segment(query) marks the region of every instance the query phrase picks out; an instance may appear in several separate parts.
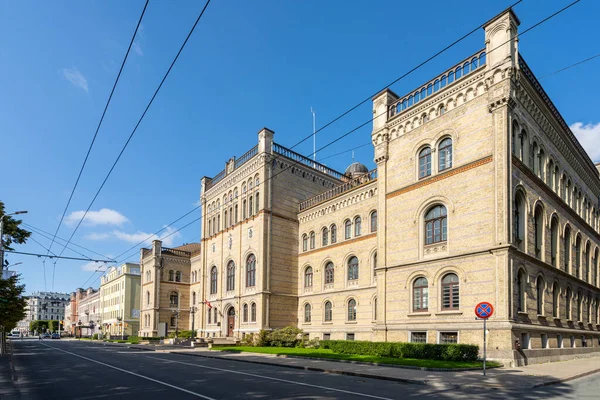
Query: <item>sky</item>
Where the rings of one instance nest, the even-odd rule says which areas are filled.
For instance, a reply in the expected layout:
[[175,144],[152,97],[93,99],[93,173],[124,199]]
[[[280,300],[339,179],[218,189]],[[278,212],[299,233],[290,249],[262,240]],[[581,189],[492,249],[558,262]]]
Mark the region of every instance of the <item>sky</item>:
[[[213,0],[112,174],[73,239],[79,254],[66,248],[62,256],[112,259],[194,208],[198,204],[201,177],[219,174],[230,157],[242,155],[257,143],[257,132],[265,126],[275,131],[275,142],[308,156],[312,153],[312,139],[293,147],[312,132],[311,106],[315,111],[317,129],[360,102],[371,97],[407,71],[511,5],[514,1],[494,0],[432,1],[428,2],[312,0]],[[0,140],[2,171],[0,197],[8,211],[27,210],[21,219],[31,227],[53,234],[56,230],[142,10],[145,1],[5,1],[0,2]],[[202,8],[204,2],[151,0],[119,83],[58,236],[67,239],[89,205]],[[592,159],[600,162],[600,115],[598,108],[600,57],[558,73],[554,72],[600,53],[597,26],[600,2],[584,0],[519,38],[519,50]],[[70,292],[79,287],[100,285],[95,263],[74,260],[46,261],[38,257],[7,254],[7,259],[21,275],[28,293],[43,290]],[[390,88],[401,96],[486,46],[482,28]],[[354,159],[374,168],[369,124],[317,153],[317,160],[342,172]],[[372,118],[371,100],[316,135],[317,149]],[[515,7],[523,31],[571,2],[561,0],[524,0]],[[167,247],[200,240],[199,209],[159,234]],[[46,254],[52,238],[34,233],[27,244],[18,246],[17,251]],[[139,261],[139,247],[117,258],[118,261]],[[63,248],[57,240],[50,250],[59,255]]]

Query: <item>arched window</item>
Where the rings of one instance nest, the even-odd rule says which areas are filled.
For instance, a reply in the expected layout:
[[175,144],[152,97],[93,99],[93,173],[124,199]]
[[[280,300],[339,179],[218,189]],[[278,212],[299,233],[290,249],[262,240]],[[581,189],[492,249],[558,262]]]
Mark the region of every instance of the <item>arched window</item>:
[[243,322],[248,322],[248,304],[244,304],[243,307]]
[[374,252],[372,260],[373,270],[373,276],[376,276],[377,260],[377,252]]
[[171,292],[170,295],[169,300],[170,298],[170,307],[173,308],[177,308],[179,305],[179,297],[177,292]]
[[311,231],[310,234],[310,249],[314,249],[315,247],[315,235],[314,231]]
[[328,262],[325,267],[325,284],[333,284],[334,282],[334,265],[332,262]]
[[167,280],[172,281],[176,280],[175,279],[175,272],[173,270],[169,270],[169,279]]
[[553,292],[553,302],[552,306],[553,312],[553,317],[555,318],[559,318],[559,303],[558,305],[559,299],[559,290],[558,283],[554,282],[552,290]]
[[537,166],[538,173],[538,177],[539,177],[543,180],[547,179],[546,178],[545,169],[544,171],[545,163],[545,155],[544,151],[541,147],[537,155],[537,159],[538,167]]
[[428,146],[420,151],[419,156],[419,178],[423,178],[431,175],[431,150]]
[[213,266],[211,270],[210,279],[210,293],[212,294],[216,294],[217,292],[217,267],[215,266]]
[[331,244],[335,244],[337,241],[337,228],[335,224],[332,224],[330,228],[331,240]]
[[377,211],[375,210],[371,212],[370,217],[371,232],[376,232],[377,230]]
[[249,203],[248,210],[248,215],[249,217],[253,216],[253,198],[251,194],[250,193],[248,200],[248,205]]
[[220,231],[220,219],[221,217],[219,213],[217,216],[217,232]]
[[150,303],[150,293],[148,290],[146,293],[146,303],[149,307]]
[[518,299],[517,304],[517,312],[526,312],[526,301],[525,292],[526,278],[524,273],[521,269],[518,273],[517,278]]
[[311,321],[311,305],[307,303],[304,307],[304,322],[306,323],[310,323]]
[[586,244],[585,249],[583,254],[584,260],[584,266],[583,277],[581,278],[587,282],[591,281],[590,280],[590,243],[589,240]]
[[354,233],[355,237],[361,235],[361,218],[358,216],[356,216],[354,220],[354,225],[355,231]]
[[255,286],[256,264],[256,260],[255,256],[252,254],[248,256],[246,264],[246,287],[251,287]]
[[303,234],[302,239],[302,249],[303,251],[307,251],[308,247],[308,236],[305,234]]
[[530,159],[529,164],[535,175],[539,176],[539,165],[536,161],[536,157],[538,152],[538,147],[537,142],[534,141],[530,150],[530,155],[529,153]]
[[322,230],[322,246],[327,246],[328,244],[329,232],[327,227],[324,227]]
[[592,322],[591,315],[590,315],[592,299],[591,300],[591,295],[588,294],[587,300],[586,302],[586,306],[585,319],[588,324]]
[[356,321],[357,315],[356,304],[356,300],[352,299],[350,299],[347,304],[348,317],[348,321]]
[[455,73],[456,79],[458,79],[462,77],[462,68],[463,67],[459,66],[455,69]]
[[570,288],[567,288],[565,301],[566,315],[567,320],[571,320],[572,318],[572,308],[571,304],[572,292]]
[[591,282],[594,286],[598,286],[598,267],[599,269],[598,263],[599,251],[597,247],[594,252],[594,256],[592,260],[592,267],[591,265],[592,271],[592,282]]
[[577,297],[577,311],[576,309],[577,316],[577,320],[578,322],[582,321],[582,296],[581,292],[578,292]]
[[435,243],[442,242],[447,240],[447,214],[446,207],[442,205],[436,205],[429,210],[425,215],[425,244],[429,245]]
[[217,323],[218,321],[218,310],[215,306],[214,311],[214,323]]
[[258,191],[255,195],[255,214],[258,214],[259,210],[259,193]]
[[552,266],[556,267],[558,266],[557,262],[558,250],[558,222],[557,218],[552,218],[551,225],[551,242],[550,240],[551,248],[551,262]]
[[442,279],[442,309],[446,310],[450,310],[459,309],[459,280],[457,275],[453,273],[450,273],[445,275]]
[[257,315],[256,308],[256,303],[253,302],[251,305],[251,322],[256,322],[256,317],[257,319],[256,313]]
[[227,270],[227,291],[233,291],[235,288],[235,264],[232,260],[228,263]]
[[576,238],[575,249],[575,266],[574,275],[579,278],[580,278],[581,266],[581,236],[578,235]]
[[419,277],[414,281],[413,286],[413,312],[428,311],[428,283],[427,279],[423,277]]
[[192,292],[192,304],[195,305],[196,303],[196,292]]
[[228,212],[226,209],[224,212],[224,228],[227,228],[228,226]]
[[564,245],[563,243],[564,251],[564,261],[563,265],[564,271],[568,272],[569,270],[571,255],[571,231],[569,226],[568,225],[565,229],[564,240]]
[[454,71],[450,71],[448,75],[448,84],[452,83],[454,80]]
[[242,218],[245,219],[247,218],[247,202],[245,198],[242,202]]
[[471,60],[471,71],[475,70],[477,67],[478,58],[476,57]]
[[357,257],[353,256],[348,260],[348,280],[358,280],[359,265]]
[[514,228],[513,236],[514,238],[514,243],[520,250],[524,250],[525,242],[524,240],[525,236],[525,202],[522,194],[520,192],[515,196],[514,209],[514,222],[513,220]]
[[529,149],[529,144],[527,134],[525,130],[522,130],[520,134],[520,152],[519,157],[520,159],[525,165],[531,166],[530,164],[528,165]]
[[542,278],[543,277],[538,277],[536,282],[537,304],[537,314],[540,315],[544,315],[544,300],[543,296],[544,290],[544,282]]
[[452,149],[452,138],[446,138],[439,143],[438,153],[439,171],[442,171],[452,167],[452,156],[453,158]]
[[543,208],[539,205],[535,208],[534,217],[534,232],[535,252],[535,256],[540,260],[542,255],[543,233]]
[[304,278],[304,287],[307,288],[312,288],[313,284],[313,271],[312,267],[308,267],[305,269]]
[[332,304],[330,301],[326,301],[324,307],[324,320],[328,322],[332,321]]
[[346,220],[344,224],[345,226],[345,239],[350,239],[351,237],[351,222],[350,220]]
[[181,282],[182,276],[182,275],[181,271],[177,271],[175,275],[175,281],[177,282]]

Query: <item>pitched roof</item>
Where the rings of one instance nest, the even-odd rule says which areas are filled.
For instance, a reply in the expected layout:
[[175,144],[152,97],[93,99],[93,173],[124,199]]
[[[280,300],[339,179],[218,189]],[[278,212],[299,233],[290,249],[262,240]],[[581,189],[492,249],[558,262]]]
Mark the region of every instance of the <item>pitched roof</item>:
[[173,249],[185,251],[192,253],[200,252],[201,248],[201,244],[199,243],[190,243],[176,247],[173,248]]

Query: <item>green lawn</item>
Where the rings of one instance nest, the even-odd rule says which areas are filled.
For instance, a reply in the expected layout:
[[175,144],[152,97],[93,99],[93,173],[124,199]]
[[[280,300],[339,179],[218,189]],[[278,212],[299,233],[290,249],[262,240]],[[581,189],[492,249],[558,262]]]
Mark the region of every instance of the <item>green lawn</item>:
[[[363,355],[350,355],[334,353],[331,349],[326,349],[285,348],[281,347],[256,347],[234,346],[226,347],[214,347],[215,350],[238,352],[250,352],[266,354],[285,355],[304,357],[322,358],[340,360],[349,360],[353,361],[377,363],[432,368],[482,368],[482,362],[477,361],[473,362],[446,361],[434,360],[410,359],[403,359],[388,357],[382,357]],[[487,362],[486,367],[499,367],[500,364],[493,362]]]

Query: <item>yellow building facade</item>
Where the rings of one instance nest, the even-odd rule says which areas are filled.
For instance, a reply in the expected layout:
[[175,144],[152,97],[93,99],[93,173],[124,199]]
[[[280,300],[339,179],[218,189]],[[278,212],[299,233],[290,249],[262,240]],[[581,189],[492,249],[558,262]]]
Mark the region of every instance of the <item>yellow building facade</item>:
[[[484,47],[403,96],[386,89],[373,98],[373,141],[375,170],[355,162],[342,174],[273,142],[274,133],[266,128],[258,133],[258,144],[243,156],[230,159],[219,175],[202,179],[202,240],[195,252],[181,256],[183,320],[189,330],[192,308],[198,336],[239,338],[259,331],[293,325],[302,328],[311,338],[361,340],[483,344],[482,322],[475,320],[474,308],[481,301],[491,302],[496,310],[488,322],[488,356],[520,364],[598,355],[600,351],[599,222],[600,174],[519,53],[517,37],[520,21],[510,9],[484,24]],[[158,246],[142,250],[142,274],[161,264]],[[168,293],[149,284],[148,296],[168,303]],[[150,319],[147,334],[155,332],[155,319]],[[166,280],[163,266],[161,285]]]
[[140,295],[140,268],[139,264],[131,263],[126,263],[118,267],[110,267],[101,279],[100,292],[100,302],[102,313],[102,333],[106,336],[124,336],[137,335],[139,330],[141,296]]

